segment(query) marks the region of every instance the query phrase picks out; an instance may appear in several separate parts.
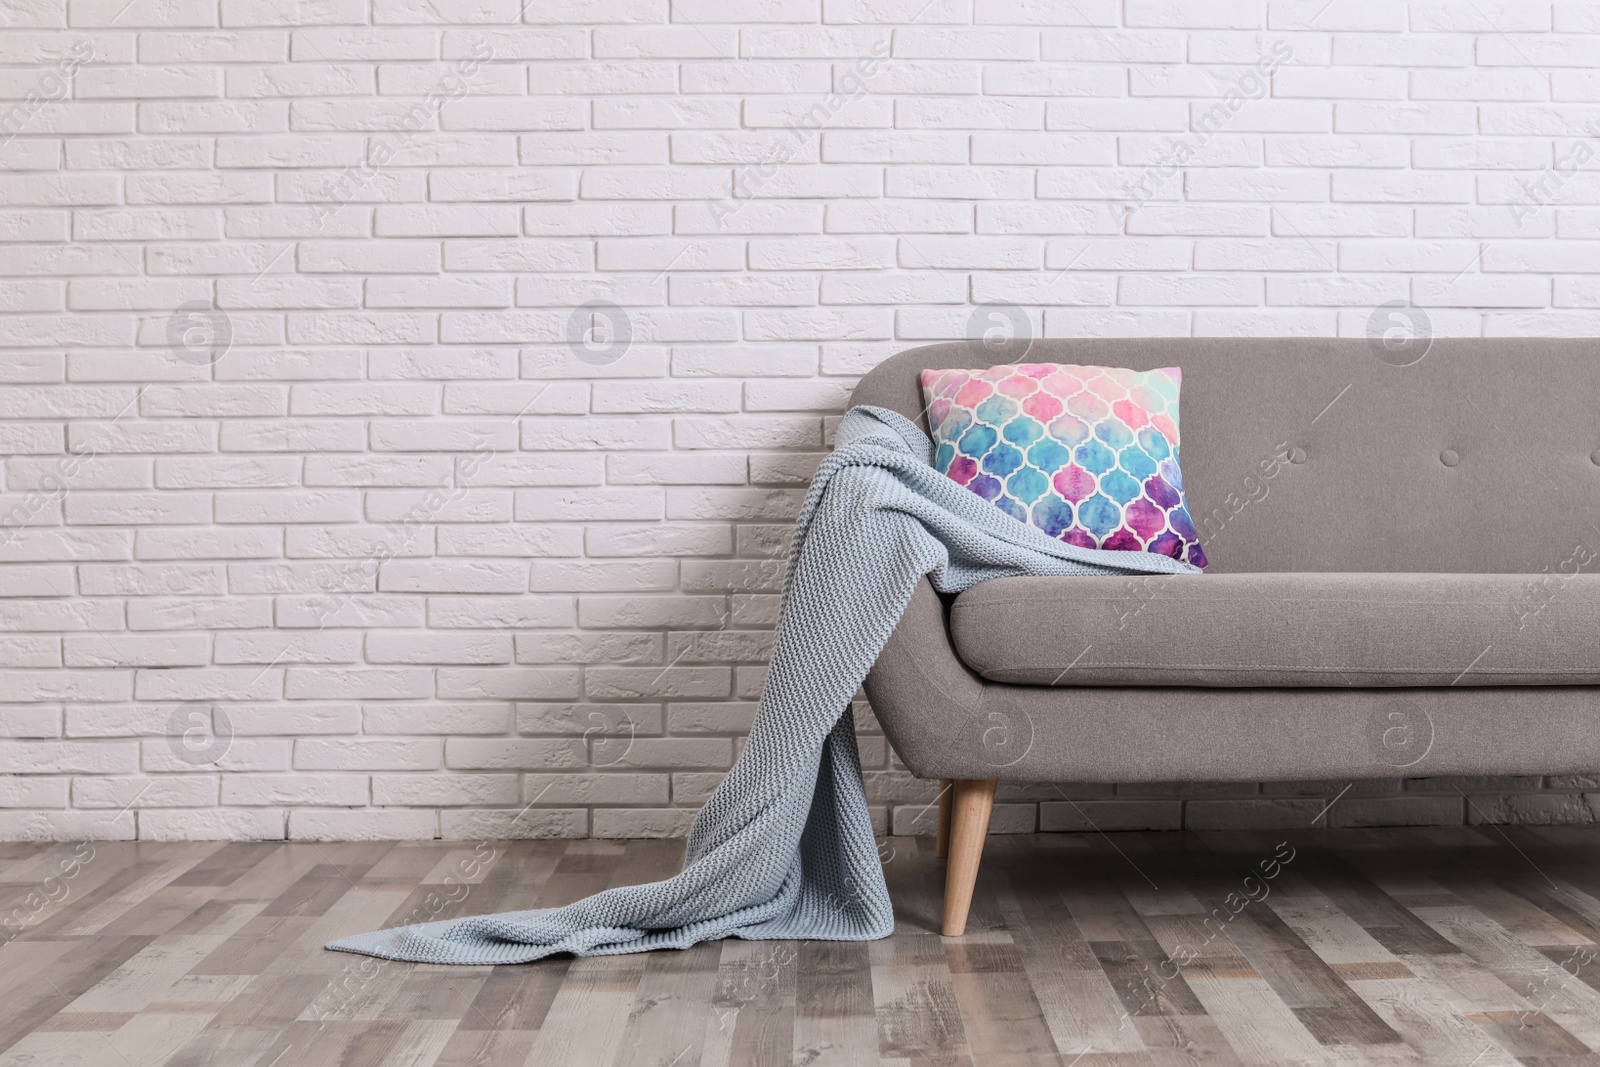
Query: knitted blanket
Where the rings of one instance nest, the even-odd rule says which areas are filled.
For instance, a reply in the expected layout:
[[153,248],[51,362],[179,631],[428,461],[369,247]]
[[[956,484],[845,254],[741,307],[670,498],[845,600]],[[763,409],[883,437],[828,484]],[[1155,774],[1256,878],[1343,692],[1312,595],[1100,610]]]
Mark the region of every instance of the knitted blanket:
[[662,881],[606,890],[566,906],[398,926],[332,941],[326,948],[406,961],[486,965],[524,962],[561,952],[584,956],[679,948],[716,938],[864,940],[888,936],[894,922],[862,782],[850,703],[924,575],[941,591],[956,592],[986,579],[1015,575],[1092,575],[1194,571],[1188,564],[1150,553],[1080,549],[1013,518],[931,467],[932,444],[913,422],[890,410],[857,406],[839,424],[835,449],[821,464],[804,503],[792,542],[768,674],[747,743],[735,764],[691,824],[682,872]]

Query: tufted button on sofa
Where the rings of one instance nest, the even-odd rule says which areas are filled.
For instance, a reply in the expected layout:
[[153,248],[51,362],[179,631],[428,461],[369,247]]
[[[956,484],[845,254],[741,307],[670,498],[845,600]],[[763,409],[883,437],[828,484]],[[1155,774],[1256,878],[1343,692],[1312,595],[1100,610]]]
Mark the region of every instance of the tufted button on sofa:
[[1036,361],[1182,370],[1180,459],[1188,501],[1210,565],[1204,575],[995,579],[948,598],[924,580],[864,685],[896,754],[916,776],[942,779],[939,852],[949,855],[943,932],[963,933],[996,785],[1003,781],[1129,783],[1589,773],[1600,766],[1600,340],[1435,340],[1419,360],[1397,367],[1364,339],[1174,339],[940,343],[895,355],[860,380],[851,402],[894,408],[926,426],[919,371]]

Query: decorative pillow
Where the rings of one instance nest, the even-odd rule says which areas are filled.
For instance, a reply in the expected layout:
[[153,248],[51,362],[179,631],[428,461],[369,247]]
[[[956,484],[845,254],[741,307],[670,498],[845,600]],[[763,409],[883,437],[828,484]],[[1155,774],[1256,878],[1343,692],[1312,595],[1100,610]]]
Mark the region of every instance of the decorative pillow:
[[1152,552],[1205,566],[1206,560],[1184,498],[1179,462],[1178,406],[1181,370],[1175,367],[1143,372],[1106,367],[1035,363],[1001,365],[982,370],[923,370],[921,378],[936,450],[935,467],[1017,519],[1035,525],[1053,537],[1081,547]]

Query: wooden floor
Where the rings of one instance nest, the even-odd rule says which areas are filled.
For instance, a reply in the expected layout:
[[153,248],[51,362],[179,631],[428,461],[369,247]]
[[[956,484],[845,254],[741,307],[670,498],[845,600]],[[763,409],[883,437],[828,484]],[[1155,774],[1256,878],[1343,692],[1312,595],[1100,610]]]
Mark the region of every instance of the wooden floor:
[[321,950],[324,940],[397,922],[562,903],[609,886],[662,877],[677,869],[682,842],[595,842],[0,845],[0,1065],[398,1065],[537,1064],[573,1065],[1074,1064],[1600,1064],[1600,829],[1483,829],[1047,835],[990,838],[966,937],[937,937],[941,874],[930,839],[888,838],[882,851],[899,922],[892,938],[872,943],[716,941],[691,950],[492,968],[411,966]]

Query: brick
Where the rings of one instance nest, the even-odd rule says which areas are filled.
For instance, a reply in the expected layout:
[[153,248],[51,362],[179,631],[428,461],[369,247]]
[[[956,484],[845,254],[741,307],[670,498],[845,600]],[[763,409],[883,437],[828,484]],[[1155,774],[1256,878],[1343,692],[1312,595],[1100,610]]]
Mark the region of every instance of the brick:
[[207,635],[97,635],[90,636],[69,636],[64,639],[63,662],[66,667],[172,667],[205,666],[209,661],[211,641]]
[[536,808],[528,810],[445,810],[440,812],[440,830],[443,837],[450,840],[535,839],[581,838],[587,836],[588,814],[585,809],[559,809],[549,810]]
[[1467,274],[1458,277],[1420,276],[1413,282],[1412,297],[1419,307],[1547,307],[1552,302],[1550,279],[1535,277],[1474,274]]
[[719,128],[730,129],[740,127],[740,104],[736,98],[621,98],[613,97],[596,101],[592,107],[593,129],[598,130],[630,130]]
[[[1404,167],[1408,158],[1408,142],[1402,137],[1376,136],[1339,136],[1315,135],[1274,137],[1265,145],[1265,161],[1270,166],[1315,167]],[[1436,143],[1431,139],[1417,142],[1417,152]]]
[[[236,735],[260,735],[349,734],[357,732],[359,721],[359,708],[352,704],[318,704],[296,703],[291,705],[268,704],[256,705],[229,705],[228,714]],[[354,635],[335,635],[336,639]]]
[[1027,133],[995,133],[979,132],[971,135],[971,158],[973,163],[1003,165],[1038,165],[1057,164],[1087,166],[1110,164],[1115,159],[1115,144],[1112,138],[1097,134]]
[[1474,187],[1470,175],[1443,175],[1435,173],[1389,171],[1340,170],[1333,174],[1332,199],[1337,202],[1466,203],[1474,200]]
[[276,810],[255,811],[244,809],[217,809],[213,810],[152,810],[139,813],[139,834],[142,839],[161,841],[233,840],[279,840],[285,838],[284,815]]
[[446,764],[450,769],[483,770],[574,770],[588,768],[588,757],[583,739],[575,737],[558,739],[450,739],[446,752]]
[[527,775],[523,788],[523,802],[545,804],[619,805],[665,805],[671,800],[668,775],[662,774],[634,773],[619,771],[606,771],[597,773],[569,773],[558,775]]
[[430,839],[437,834],[438,816],[434,811],[407,809],[376,810],[372,809],[345,809],[323,810],[312,808],[295,808],[288,813],[288,837],[293,840],[391,840],[397,838],[415,838]]
[[1311,829],[1313,820],[1325,807],[1321,799],[1276,799],[1258,798],[1231,800],[1188,800],[1184,802],[1184,828],[1194,830],[1268,829]]
[[1167,206],[1156,204],[1141,207],[1128,216],[1127,229],[1130,234],[1150,236],[1184,235],[1203,236],[1266,236],[1268,222],[1265,211],[1259,207],[1236,205],[1199,206]]
[[582,685],[578,669],[565,667],[538,667],[513,671],[470,668],[440,668],[437,673],[437,695],[442,698],[456,699],[559,700],[578,698]]
[[366,734],[499,734],[506,730],[509,719],[508,705],[494,703],[441,705],[399,703],[395,704],[369,703],[362,710],[362,729]]
[[1551,10],[1549,6],[1542,7],[1500,2],[1462,7],[1453,3],[1429,2],[1410,4],[1410,29],[1422,32],[1476,32],[1494,34],[1547,31],[1551,29]]
[[432,676],[429,670],[421,668],[394,668],[386,669],[294,667],[288,669],[283,680],[284,694],[287,699],[342,699],[424,697],[432,695]]
[[726,667],[669,666],[664,668],[648,667],[591,667],[585,673],[585,692],[588,697],[603,700],[634,699],[716,698],[731,695],[731,681]]
[[1341,134],[1449,134],[1468,135],[1478,131],[1477,111],[1472,105],[1429,103],[1374,103],[1366,104],[1341,102],[1335,105],[1333,132]]
[[0,808],[33,809],[65,808],[68,804],[70,778],[62,777],[54,778],[9,776],[0,782]]
[[439,628],[555,627],[570,626],[576,612],[571,597],[519,598],[458,596],[436,598],[428,603],[426,617],[429,625]]
[[444,746],[438,740],[424,739],[339,738],[332,739],[301,738],[294,743],[294,769],[299,770],[373,770],[431,770],[440,768]]
[[66,741],[8,741],[0,741],[0,768],[9,774],[96,774],[109,775],[134,773],[138,768],[138,749],[134,742]]
[[224,805],[278,807],[310,805],[362,807],[368,803],[369,791],[367,776],[358,774],[296,774],[290,775],[252,774],[227,777],[222,780],[221,801]]
[[0,834],[13,841],[58,841],[133,840],[136,835],[135,816],[131,813],[67,811],[21,811],[17,812],[0,812]]
[[551,526],[496,526],[484,528],[447,527],[437,531],[437,551],[440,556],[576,556],[581,554],[582,532],[571,527]]
[[[1600,816],[1600,793],[1540,792],[1517,794],[1469,794],[1466,798],[1465,812],[1466,822],[1472,824],[1568,825],[1594,823]],[[1462,798],[1456,797],[1454,802],[1459,805]]]
[[826,27],[788,27],[769,29],[746,29],[742,35],[742,55],[751,58],[835,58],[846,59],[888,54],[891,40],[887,32],[878,28]]
[[[1416,209],[1416,236],[1426,238],[1530,238],[1555,236],[1555,213],[1547,210],[1521,216],[1515,215],[1502,204],[1490,207],[1426,206]],[[1562,236],[1583,237],[1581,233],[1569,231]]]
[[1189,128],[1188,108],[1181,103],[1164,101],[1131,101],[1109,100],[1083,101],[1062,100],[1050,102],[1047,108],[1046,130],[1183,132]]
[[656,662],[662,657],[663,642],[660,634],[612,633],[591,634],[519,634],[516,641],[516,657],[518,662],[535,663],[594,663],[627,664]]
[[677,838],[686,836],[695,812],[674,808],[612,809],[601,808],[593,811],[593,836],[597,838]]
[[1220,0],[1199,9],[1176,0],[1127,0],[1125,11],[1126,25],[1168,28],[1197,28],[1252,29],[1262,28],[1262,5],[1252,0]]
[[509,635],[489,634],[419,635],[418,634],[368,634],[365,644],[365,662],[376,664],[485,664],[509,663],[511,659],[511,640]]
[[1434,826],[1457,825],[1462,817],[1462,798],[1458,796],[1413,796],[1391,797],[1346,797],[1330,808],[1324,821],[1332,827],[1404,826]]
[[1449,271],[1453,273],[1465,269],[1480,257],[1480,249],[1474,242],[1374,240],[1368,241],[1340,241],[1338,255],[1340,269],[1357,272],[1400,271]]
[[519,789],[518,776],[514,774],[448,774],[444,775],[374,775],[372,781],[372,795],[374,804],[391,805],[456,807],[466,805],[518,805]]

